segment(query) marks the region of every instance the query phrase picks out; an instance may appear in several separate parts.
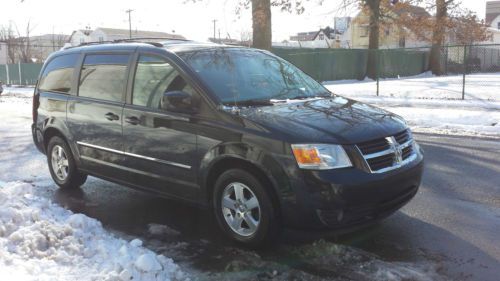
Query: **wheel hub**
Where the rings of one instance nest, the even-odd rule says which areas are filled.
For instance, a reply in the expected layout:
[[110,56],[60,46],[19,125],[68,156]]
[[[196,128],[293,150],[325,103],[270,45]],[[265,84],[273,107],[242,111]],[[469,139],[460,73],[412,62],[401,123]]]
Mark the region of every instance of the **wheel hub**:
[[55,145],[52,149],[51,157],[52,167],[53,171],[58,180],[64,181],[67,178],[69,170],[69,165],[67,156],[65,150],[59,145]]
[[226,222],[233,231],[239,235],[244,236],[250,236],[256,232],[260,222],[260,206],[256,196],[250,188],[244,184],[235,182],[228,185],[224,190],[222,197],[222,212]]

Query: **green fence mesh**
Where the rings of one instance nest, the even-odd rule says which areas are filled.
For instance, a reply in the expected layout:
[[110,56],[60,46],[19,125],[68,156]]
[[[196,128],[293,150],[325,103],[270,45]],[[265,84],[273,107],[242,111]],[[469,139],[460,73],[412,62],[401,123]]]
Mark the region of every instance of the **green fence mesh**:
[[[366,49],[294,49],[274,48],[273,52],[277,55],[289,61],[314,78],[320,81],[330,81],[348,79],[356,79],[361,80],[366,77],[368,55],[370,51]],[[428,70],[429,60],[429,53],[427,50],[421,51],[412,49],[408,50],[402,49],[393,49],[389,50],[381,50],[375,51],[379,61],[378,72],[380,78],[387,78],[416,75]]]
[[[6,84],[21,85],[32,85],[36,84],[39,74],[43,64],[20,63],[22,64],[16,64],[0,65],[0,81]],[[8,74],[6,73],[8,69]]]

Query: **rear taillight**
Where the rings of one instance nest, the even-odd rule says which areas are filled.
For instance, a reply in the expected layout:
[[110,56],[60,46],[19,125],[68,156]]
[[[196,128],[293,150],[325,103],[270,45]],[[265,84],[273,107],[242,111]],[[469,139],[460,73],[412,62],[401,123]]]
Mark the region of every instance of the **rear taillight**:
[[32,113],[33,123],[36,123],[37,119],[39,103],[39,95],[35,90],[34,96],[33,94],[33,98]]

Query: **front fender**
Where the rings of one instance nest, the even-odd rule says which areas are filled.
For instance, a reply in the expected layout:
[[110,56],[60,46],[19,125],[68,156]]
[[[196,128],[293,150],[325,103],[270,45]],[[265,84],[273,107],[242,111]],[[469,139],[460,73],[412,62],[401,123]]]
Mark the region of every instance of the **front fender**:
[[267,151],[261,148],[242,143],[221,143],[213,147],[204,155],[200,164],[200,185],[207,201],[211,196],[210,192],[212,187],[210,186],[210,173],[218,166],[224,162],[228,163],[232,160],[243,161],[253,166],[258,169],[268,178],[272,185],[273,190],[276,194],[281,204],[281,199],[291,192],[291,188],[290,183],[284,169],[282,156]]

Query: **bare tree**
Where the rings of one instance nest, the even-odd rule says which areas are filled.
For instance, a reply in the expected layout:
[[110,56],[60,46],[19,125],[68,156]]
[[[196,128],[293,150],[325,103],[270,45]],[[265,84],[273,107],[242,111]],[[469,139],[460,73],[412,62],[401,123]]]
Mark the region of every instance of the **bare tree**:
[[12,64],[16,63],[17,41],[14,31],[11,24],[10,23],[8,27],[2,27],[0,30],[0,40],[5,42],[7,46],[8,60],[8,62]]
[[447,19],[448,13],[448,5],[454,1],[452,0],[436,0],[435,4],[436,10],[435,18],[433,26],[431,51],[429,64],[430,68],[434,74],[438,75],[442,75],[443,73],[442,65],[440,60],[441,56],[441,51],[445,36],[446,26],[448,23]]
[[487,40],[490,35],[487,30],[487,26],[477,18],[476,14],[469,10],[460,7],[460,2],[455,0],[431,0],[428,4],[427,10],[434,10],[435,14],[434,17],[418,22],[410,19],[406,24],[419,39],[431,42],[431,48],[429,64],[430,70],[436,75],[443,75],[444,71],[441,58],[442,58],[443,45],[447,43],[447,38],[453,44],[470,44]]
[[368,15],[368,26],[369,32],[368,36],[369,38],[368,47],[367,76],[374,79],[377,75],[378,56],[377,51],[379,49],[380,35],[381,23],[385,17],[390,17],[387,11],[391,10],[390,6],[400,2],[396,0],[343,0],[342,4],[342,8],[346,9],[348,7],[355,6],[360,8],[362,12]]
[[30,33],[32,32],[33,28],[31,25],[30,21],[28,21],[25,30],[25,36],[21,36],[21,34],[17,28],[16,26],[16,29],[18,34],[17,43],[20,56],[20,61],[24,63],[31,63],[32,61],[32,50],[31,46]]
[[[302,3],[311,0],[238,0],[236,13],[240,14],[242,10],[247,9],[251,7],[252,11],[253,43],[253,47],[256,48],[270,50],[272,45],[272,20],[271,7],[280,7],[281,11],[292,12],[299,14],[303,13],[305,9]],[[205,0],[185,0],[185,2],[200,2]],[[319,5],[325,0],[316,0]]]

